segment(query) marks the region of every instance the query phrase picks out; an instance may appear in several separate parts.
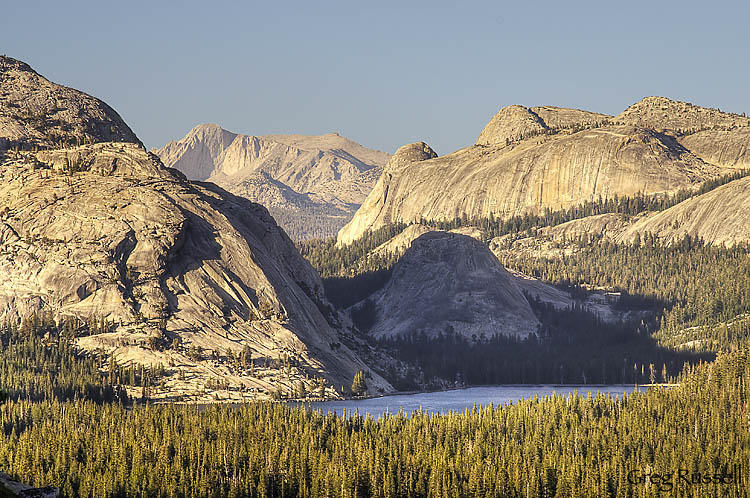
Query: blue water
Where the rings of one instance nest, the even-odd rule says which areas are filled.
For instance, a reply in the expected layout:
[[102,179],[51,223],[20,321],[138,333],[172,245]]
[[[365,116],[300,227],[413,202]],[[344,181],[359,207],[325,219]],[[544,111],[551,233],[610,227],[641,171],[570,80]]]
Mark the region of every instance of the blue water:
[[590,393],[595,396],[599,392],[612,397],[622,397],[624,393],[631,393],[634,389],[634,385],[502,385],[500,386],[489,386],[425,393],[405,394],[358,400],[331,401],[307,403],[304,405],[325,412],[335,411],[339,415],[345,415],[357,412],[362,415],[370,415],[376,419],[385,414],[396,414],[402,409],[407,415],[420,408],[426,412],[435,413],[463,412],[477,406],[502,405],[524,399],[556,395],[567,395],[577,391],[579,395],[585,397]]

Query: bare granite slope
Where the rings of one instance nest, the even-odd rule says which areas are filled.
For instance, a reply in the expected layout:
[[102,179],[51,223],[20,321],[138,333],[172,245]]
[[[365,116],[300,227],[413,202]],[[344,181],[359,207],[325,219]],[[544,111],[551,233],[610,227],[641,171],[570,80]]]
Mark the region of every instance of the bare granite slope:
[[[561,241],[572,240],[584,230],[596,227],[604,231],[606,226],[610,226],[620,220],[621,215],[612,215],[613,218],[605,218],[611,215],[603,215],[599,217],[594,216],[583,219],[591,221],[574,227],[572,223],[541,229],[537,237],[522,238],[511,242],[509,236],[497,237],[489,243],[489,247],[501,263],[510,256],[515,257],[522,254],[538,257],[557,257],[565,252]],[[574,297],[566,291],[520,273],[510,271],[512,284],[521,291],[559,309],[564,309],[574,306],[581,306],[596,314],[605,321],[616,321],[625,318],[627,314],[615,309],[605,298],[602,292],[593,292],[584,299],[579,296]],[[370,254],[376,256],[392,255],[400,258],[411,246],[413,242],[425,234],[436,230],[421,224],[412,224],[389,240],[372,250]],[[440,233],[451,233],[466,236],[484,242],[486,235],[479,227],[463,226],[446,232],[436,231]],[[465,239],[460,237],[449,240],[458,245],[463,244]],[[448,274],[446,278],[463,278],[457,274]],[[517,299],[526,298],[515,293]],[[525,307],[524,301],[520,301],[520,306]],[[616,225],[621,228],[625,222]]]
[[750,127],[743,127],[730,130],[705,130],[679,138],[680,143],[707,162],[728,169],[750,169]]
[[611,236],[618,241],[631,241],[638,237],[642,238],[646,231],[656,236],[667,245],[678,242],[687,235],[703,239],[707,244],[731,246],[750,243],[750,177],[745,177],[730,182],[704,194],[691,198],[663,211],[638,218]]
[[689,188],[720,174],[720,168],[704,162],[688,151],[672,138],[647,129],[624,126],[606,126],[559,136],[543,136],[501,146],[473,146],[442,157],[410,163],[397,169],[387,166],[373,190],[350,222],[338,234],[338,244],[349,244],[366,232],[394,222],[412,223],[422,219],[443,220],[465,215],[469,217],[507,217],[528,212],[542,212],[546,209],[556,210],[607,197],[672,191],[681,188]]
[[[50,83],[22,63],[4,58],[2,64],[23,81],[23,92],[14,84],[0,101],[0,116],[14,116],[41,95],[66,97],[65,108],[55,119],[70,118],[69,126],[43,123],[36,127],[21,127],[12,119],[0,120],[0,137],[11,138],[13,149],[0,151],[0,293],[0,320],[26,319],[34,313],[52,314],[56,319],[73,318],[105,327],[77,337],[81,350],[100,352],[122,364],[162,365],[167,375],[151,388],[151,399],[202,401],[266,398],[276,393],[308,392],[319,396],[337,396],[359,370],[369,372],[368,385],[373,392],[388,392],[392,387],[359,359],[349,346],[360,348],[346,316],[335,311],[324,296],[321,280],[263,206],[234,195],[210,183],[191,183],[180,171],[165,167],[157,156],[144,150],[126,126],[114,122],[115,112],[94,98]],[[246,362],[235,361],[242,351],[251,353]],[[81,129],[87,145],[60,146],[80,142]],[[29,102],[13,101],[28,96]]]
[[601,214],[574,220],[556,226],[540,228],[533,236],[515,238],[505,235],[491,240],[490,247],[501,260],[521,254],[536,258],[558,258],[578,249],[577,241],[582,238],[592,241],[603,240],[624,243],[633,243],[650,235],[667,245],[678,243],[687,236],[702,239],[706,244],[731,246],[750,243],[750,212],[747,208],[750,203],[750,177],[744,177],[733,181],[659,212],[647,212],[632,216],[616,213]]
[[412,160],[397,152],[354,217],[338,234],[338,245],[348,245],[366,232],[394,222],[413,223],[422,220],[446,220],[460,216],[477,217],[502,217],[562,209],[602,198],[666,192],[692,188],[707,180],[747,164],[750,139],[746,117],[649,96],[615,118],[600,114],[572,109],[512,106],[500,110],[483,130],[475,145],[438,158],[424,156]]
[[62,144],[76,144],[100,142],[125,142],[140,143],[137,137],[117,113],[105,103],[98,99],[77,90],[53,83],[34,71],[28,64],[6,56],[0,56],[0,149],[19,146],[45,148],[56,147]]
[[[70,149],[8,155],[0,170],[0,269],[5,278],[0,285],[0,315],[9,319],[46,309],[60,316],[104,319],[112,323],[111,332],[81,338],[78,345],[87,350],[104,349],[119,361],[179,366],[189,381],[172,383],[162,396],[200,392],[209,380],[227,381],[250,396],[263,396],[277,388],[292,391],[297,381],[310,384],[317,377],[331,386],[347,385],[358,370],[370,370],[345,346],[331,347],[342,342],[334,326],[339,320],[325,299],[319,278],[262,206],[230,194],[211,184],[193,185],[177,172],[163,167],[157,157],[132,144],[104,143]],[[208,358],[232,350],[237,354],[247,345],[264,375],[250,375]],[[297,373],[284,380],[278,360],[283,356],[291,357]],[[186,353],[198,346],[210,355],[199,361]],[[373,388],[389,389],[388,384],[374,374]]]
[[211,124],[197,126],[178,142],[172,141],[155,151],[167,165],[182,171],[189,179],[212,182],[236,194],[264,204],[285,229],[296,239],[331,235],[347,222],[370,191],[390,155],[369,149],[334,133],[320,136],[284,135],[251,136],[233,133]]
[[387,284],[368,299],[372,304],[362,303],[357,306],[374,305],[376,319],[368,333],[377,338],[392,337],[404,334],[424,332],[428,336],[454,332],[468,338],[498,334],[521,337],[536,333],[539,324],[525,297],[516,285],[515,280],[501,265],[485,244],[465,235],[431,230],[414,239],[395,268]]

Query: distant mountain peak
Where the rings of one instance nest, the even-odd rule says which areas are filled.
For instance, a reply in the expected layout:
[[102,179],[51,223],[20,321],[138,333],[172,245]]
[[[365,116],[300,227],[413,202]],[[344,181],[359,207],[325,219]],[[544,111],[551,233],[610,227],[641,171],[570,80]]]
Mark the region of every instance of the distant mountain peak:
[[213,182],[236,194],[266,205],[284,228],[295,238],[331,236],[348,220],[369,192],[390,155],[367,148],[335,132],[322,135],[247,135],[230,132],[215,124],[202,124],[195,127],[182,139],[170,142],[154,152],[159,155],[166,165],[176,168],[192,179]]
[[188,133],[188,135],[193,134],[209,131],[227,131],[219,125],[214,123],[206,123],[202,124],[199,124],[193,127]]

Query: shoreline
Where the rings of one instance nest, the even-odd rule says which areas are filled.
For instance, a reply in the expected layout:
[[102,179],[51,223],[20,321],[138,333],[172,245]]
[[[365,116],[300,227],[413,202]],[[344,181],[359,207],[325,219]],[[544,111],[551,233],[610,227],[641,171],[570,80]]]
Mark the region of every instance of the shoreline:
[[651,388],[656,387],[673,388],[680,385],[675,383],[637,384],[625,383],[618,383],[614,384],[495,384],[463,386],[443,389],[401,391],[371,396],[334,398],[294,398],[278,400],[264,398],[260,399],[232,400],[221,400],[209,402],[203,401],[192,402],[188,401],[155,402],[150,404],[158,406],[169,405],[203,406],[224,405],[241,405],[251,403],[307,404],[318,403],[327,403],[363,401],[423,394],[446,393],[456,391],[463,391],[471,389],[492,388],[579,388],[587,389],[601,387],[632,387],[634,392],[641,392],[640,388]]
[[402,391],[374,396],[358,397],[350,397],[341,399],[303,400],[300,399],[284,400],[280,402],[296,402],[301,403],[308,402],[312,403],[325,402],[336,402],[359,401],[374,399],[379,399],[398,396],[407,396],[419,394],[425,394],[440,393],[456,391],[462,391],[470,389],[487,388],[512,387],[544,387],[561,388],[580,387],[584,388],[593,387],[603,387],[607,386],[616,387],[632,387],[636,388],[643,387],[675,387],[680,384],[643,384],[618,383],[614,384],[497,384],[475,385],[465,386],[446,389],[420,390]]

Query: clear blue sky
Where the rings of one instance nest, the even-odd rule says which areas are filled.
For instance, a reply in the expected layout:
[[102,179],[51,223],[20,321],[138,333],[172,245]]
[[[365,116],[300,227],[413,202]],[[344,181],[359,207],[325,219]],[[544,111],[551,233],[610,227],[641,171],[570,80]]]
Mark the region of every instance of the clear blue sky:
[[0,52],[24,60],[51,80],[89,92],[114,106],[149,148],[182,136],[197,123],[215,122],[230,130],[250,134],[287,133],[319,134],[335,131],[371,147],[390,152],[406,143],[424,139],[442,155],[473,143],[485,124],[500,107],[511,104],[568,106],[615,114],[646,95],[660,95],[737,112],[750,112],[750,9],[745,2],[593,1],[385,2],[273,2],[65,1],[40,2],[25,0],[5,3],[0,11]]

